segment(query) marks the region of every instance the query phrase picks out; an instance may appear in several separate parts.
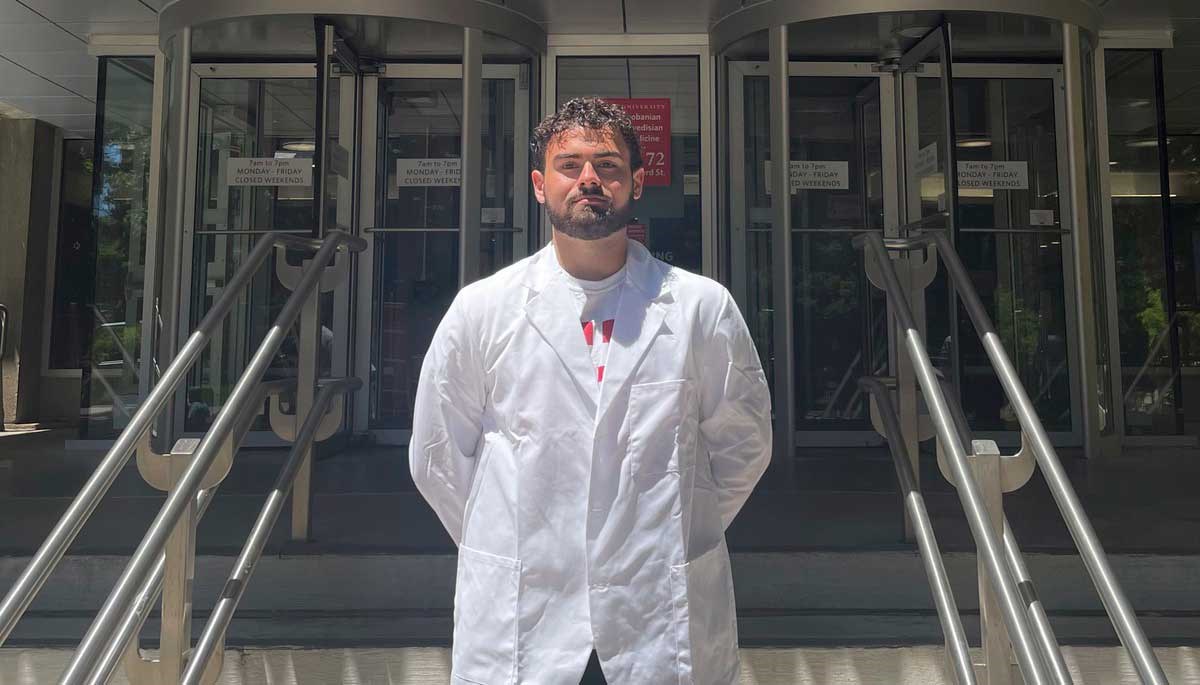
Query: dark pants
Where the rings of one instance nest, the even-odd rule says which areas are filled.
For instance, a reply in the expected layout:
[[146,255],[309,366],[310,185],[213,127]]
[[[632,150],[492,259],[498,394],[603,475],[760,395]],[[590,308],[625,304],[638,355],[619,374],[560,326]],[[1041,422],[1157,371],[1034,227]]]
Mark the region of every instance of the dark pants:
[[584,674],[579,685],[607,685],[607,682],[602,672],[596,652],[593,650],[590,657]]

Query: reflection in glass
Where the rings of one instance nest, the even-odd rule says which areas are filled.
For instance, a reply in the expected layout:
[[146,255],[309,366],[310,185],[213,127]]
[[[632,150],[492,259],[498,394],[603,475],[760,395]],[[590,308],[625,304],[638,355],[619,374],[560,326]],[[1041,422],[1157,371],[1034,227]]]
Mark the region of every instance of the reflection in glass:
[[112,437],[124,427],[138,405],[142,304],[144,295],[145,253],[149,180],[153,71],[153,58],[106,58],[100,61],[102,90],[99,159],[95,160],[92,203],[94,234],[94,285],[90,342],[84,365],[83,434],[90,439]]
[[85,358],[91,320],[88,310],[93,284],[89,277],[91,270],[86,246],[90,240],[92,217],[92,180],[94,141],[90,139],[63,140],[62,169],[59,199],[59,224],[56,242],[50,352],[48,369],[78,369]]
[[1167,96],[1165,106],[1169,172],[1175,304],[1178,331],[1181,399],[1185,435],[1200,435],[1200,379],[1200,134],[1197,126],[1193,74],[1195,62],[1191,52],[1175,50],[1162,51],[1164,88],[1170,94],[1186,89],[1188,97]]
[[1164,257],[1165,218],[1163,211],[1160,168],[1161,156],[1157,132],[1159,111],[1156,103],[1154,54],[1148,51],[1106,51],[1107,94],[1114,250],[1116,265],[1118,334],[1126,434],[1178,434],[1182,428],[1177,417],[1178,359],[1173,359],[1166,291],[1168,275]]

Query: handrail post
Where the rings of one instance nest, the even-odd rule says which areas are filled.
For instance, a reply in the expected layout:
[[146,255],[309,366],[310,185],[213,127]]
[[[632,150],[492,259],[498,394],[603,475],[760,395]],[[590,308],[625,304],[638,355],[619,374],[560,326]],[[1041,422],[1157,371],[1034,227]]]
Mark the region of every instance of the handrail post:
[[881,236],[868,232],[856,240],[856,244],[864,244],[868,253],[865,258],[875,260],[887,294],[887,298],[899,329],[898,334],[915,366],[918,381],[941,442],[945,445],[954,478],[967,519],[976,542],[978,556],[984,558],[990,572],[989,576],[1000,599],[1001,609],[1020,663],[1022,674],[1031,685],[1040,685],[1049,682],[1046,668],[1034,642],[1029,619],[1021,605],[1014,580],[1003,555],[1002,537],[995,534],[967,459],[967,447],[954,423],[949,403],[943,393],[926,350],[923,338],[918,332],[899,280]]
[[[986,684],[991,685],[1011,685],[1014,679],[1011,642],[1004,623],[1000,601],[993,588],[995,584],[981,554],[977,556],[977,566],[980,618],[981,641],[986,667]],[[1002,539],[1004,530],[1003,497],[1000,475],[1000,454],[994,443],[982,441],[973,441],[969,461],[989,519],[989,523],[998,539]]]
[[[312,411],[315,396],[316,380],[319,373],[320,312],[319,299],[321,289],[317,287],[308,295],[300,316],[298,348],[298,378],[295,419],[298,432],[300,424]],[[301,542],[308,541],[310,533],[312,485],[311,481],[312,463],[312,446],[311,442],[303,448],[303,454],[292,492],[291,540]]]

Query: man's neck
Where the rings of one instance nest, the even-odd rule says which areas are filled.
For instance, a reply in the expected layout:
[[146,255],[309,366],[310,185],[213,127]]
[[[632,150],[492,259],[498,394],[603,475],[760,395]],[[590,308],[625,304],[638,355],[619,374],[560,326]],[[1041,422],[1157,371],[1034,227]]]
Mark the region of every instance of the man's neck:
[[625,264],[627,253],[626,230],[622,229],[607,237],[596,240],[584,240],[570,237],[556,229],[553,232],[553,241],[560,266],[570,275],[578,280],[597,281],[602,280],[618,272]]

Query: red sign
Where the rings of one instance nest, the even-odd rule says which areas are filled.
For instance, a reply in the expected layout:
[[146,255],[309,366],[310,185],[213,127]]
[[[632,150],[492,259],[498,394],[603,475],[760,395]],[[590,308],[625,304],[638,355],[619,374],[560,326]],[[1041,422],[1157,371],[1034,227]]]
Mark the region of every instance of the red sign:
[[642,243],[643,245],[647,245],[647,226],[644,224],[637,223],[639,224],[631,224],[627,225],[627,238]]
[[606,100],[622,107],[630,117],[640,140],[641,145],[646,186],[671,186],[671,103],[669,98],[610,98]]

